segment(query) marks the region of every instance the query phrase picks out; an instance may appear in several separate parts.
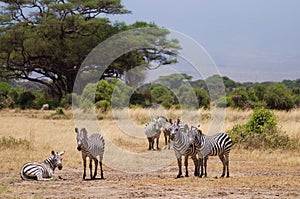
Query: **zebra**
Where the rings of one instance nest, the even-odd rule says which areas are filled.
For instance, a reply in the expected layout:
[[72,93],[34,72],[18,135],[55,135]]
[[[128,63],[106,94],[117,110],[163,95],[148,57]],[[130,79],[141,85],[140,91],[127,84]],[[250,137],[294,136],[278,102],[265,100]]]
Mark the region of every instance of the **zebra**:
[[52,150],[51,152],[51,156],[43,161],[44,162],[28,162],[23,165],[20,172],[20,175],[23,180],[34,180],[43,181],[52,179],[54,176],[54,171],[57,166],[60,171],[62,168],[62,157],[61,157],[64,153],[64,151],[58,153]]
[[[97,170],[98,162],[99,161],[101,178],[99,179],[104,179],[103,174],[102,163],[105,145],[105,142],[103,136],[97,133],[93,134],[88,137],[87,132],[85,128],[82,128],[79,132],[77,127],[76,129],[75,127],[75,131],[77,135],[77,150],[82,152],[82,156],[84,169],[83,174],[83,180],[85,180],[86,176],[86,159],[88,156],[90,161],[89,163],[90,173],[90,177],[91,179],[95,179],[97,174]],[[94,160],[95,167],[94,174],[93,176],[92,173],[92,160]],[[99,155],[99,160],[97,158]]]
[[[188,134],[188,135],[191,141],[192,139],[194,143],[199,152],[198,154],[199,162],[199,168],[201,168],[201,174],[199,171],[199,177],[203,177],[201,176],[207,177],[207,164],[208,156],[216,156],[218,155],[223,165],[223,171],[221,177],[224,177],[226,172],[226,177],[229,177],[229,155],[232,145],[232,141],[230,137],[226,134],[224,133],[218,133],[214,135],[210,136],[205,136],[207,135],[202,134],[202,131],[195,127],[192,127]],[[204,172],[203,169],[203,164],[204,166]]]
[[173,147],[177,160],[179,172],[176,178],[178,178],[182,177],[182,156],[184,155],[185,158],[184,161],[186,172],[185,176],[188,177],[188,157],[191,156],[194,163],[195,168],[194,173],[195,176],[198,176],[199,169],[198,164],[198,160],[197,156],[198,152],[196,147],[193,143],[193,140],[190,140],[187,133],[189,129],[188,125],[186,124],[180,124],[180,120],[178,118],[177,121],[173,123],[171,119],[170,119],[169,123],[170,122],[171,126],[169,127],[170,131],[170,137],[173,142]]
[[170,129],[166,127],[162,129],[164,130],[163,131],[165,140],[165,144],[169,150],[170,148]]
[[154,141],[156,138],[156,149],[159,150],[160,150],[159,145],[159,140],[162,129],[166,128],[165,127],[165,125],[168,120],[163,116],[158,116],[156,119],[155,117],[153,121],[146,124],[145,129],[145,133],[147,137],[149,144],[148,150],[154,149]]

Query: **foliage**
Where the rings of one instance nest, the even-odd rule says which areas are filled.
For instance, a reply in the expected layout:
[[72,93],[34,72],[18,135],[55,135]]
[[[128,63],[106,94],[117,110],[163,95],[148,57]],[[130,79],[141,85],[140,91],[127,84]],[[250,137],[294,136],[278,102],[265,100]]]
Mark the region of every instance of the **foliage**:
[[285,110],[290,110],[294,105],[294,101],[291,90],[282,84],[277,84],[267,88],[265,93],[264,95],[264,99],[266,102],[268,107],[272,109]]
[[228,133],[234,143],[242,146],[246,148],[256,149],[259,148],[263,149],[264,148],[279,149],[277,148],[285,149],[283,148],[293,147],[293,141],[283,132],[280,129],[277,125],[276,117],[275,117],[274,113],[267,109],[261,108],[263,109],[255,109],[251,117],[247,123],[243,125],[235,125]]
[[228,96],[224,96],[216,100],[215,101],[216,106],[220,108],[225,108],[230,106],[231,102],[231,98],[228,97]]
[[[192,81],[188,75],[182,74],[175,74],[173,80],[173,75],[163,76],[155,83],[143,85],[135,90],[123,81],[116,79],[106,80],[102,79],[95,83],[88,84],[83,90],[83,94],[80,96],[75,93],[67,94],[60,100],[56,97],[50,94],[47,89],[40,88],[38,89],[30,89],[27,84],[24,89],[24,82],[16,83],[0,82],[0,109],[7,108],[29,108],[40,109],[43,104],[49,104],[52,110],[58,107],[70,108],[72,105],[72,99],[74,107],[80,107],[86,110],[95,106],[105,112],[110,109],[113,102],[114,108],[131,107],[141,107],[145,108],[162,105],[165,109],[173,108],[177,109],[184,108],[193,109],[198,108],[210,108],[211,104],[224,108],[227,107],[242,109],[265,108],[279,110],[291,110],[292,108],[300,106],[300,80],[286,81],[279,83],[270,82],[256,83],[235,83],[227,77],[222,77],[227,81],[226,96],[219,97],[212,101],[211,94],[205,85],[205,80],[200,80]],[[174,79],[182,82],[170,90],[171,85]],[[218,77],[214,75],[210,81],[214,80]]]
[[134,40],[128,37],[128,42],[142,42],[150,45],[151,49],[136,50],[125,54],[121,56],[110,65],[104,73],[102,78],[113,77],[119,77],[131,69],[142,64],[146,64],[153,62],[163,65],[176,62],[176,57],[178,46],[178,41],[166,39],[169,33],[166,29],[158,28],[154,23],[137,22],[130,25],[123,23],[118,23],[112,24],[108,18],[101,16],[112,14],[126,14],[131,13],[122,5],[121,0],[113,0],[59,1],[53,0],[39,1],[4,1],[2,5],[3,10],[0,14],[0,77],[15,79],[24,79],[42,84],[48,87],[52,95],[56,95],[60,99],[65,95],[72,92],[75,79],[80,65],[94,47],[101,42],[116,34],[127,30],[139,28],[153,27],[157,28],[157,32],[150,34],[144,38],[140,37],[140,41]]
[[28,91],[24,91],[26,92],[21,93],[19,99],[19,103],[21,107],[21,109],[24,109],[33,108],[33,102],[35,98],[35,96],[32,92]]
[[55,114],[60,115],[65,115],[64,111],[62,107],[57,107],[55,111]]

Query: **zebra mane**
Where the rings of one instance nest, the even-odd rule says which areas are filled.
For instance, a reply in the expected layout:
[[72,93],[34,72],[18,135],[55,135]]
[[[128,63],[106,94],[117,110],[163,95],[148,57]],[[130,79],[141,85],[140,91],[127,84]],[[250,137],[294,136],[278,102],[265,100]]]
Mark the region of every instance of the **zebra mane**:
[[56,167],[55,163],[54,162],[54,157],[56,156],[52,155],[50,157],[44,160],[44,163],[50,166],[50,167],[53,171]]

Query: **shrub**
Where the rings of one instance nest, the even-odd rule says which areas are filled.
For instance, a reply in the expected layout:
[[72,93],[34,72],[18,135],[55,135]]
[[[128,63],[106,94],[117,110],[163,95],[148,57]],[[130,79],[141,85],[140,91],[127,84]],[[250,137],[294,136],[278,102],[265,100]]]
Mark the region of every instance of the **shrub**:
[[105,100],[101,100],[97,102],[96,103],[96,108],[101,109],[102,112],[107,112],[110,108],[111,106],[109,101]]
[[277,119],[273,112],[267,109],[262,108],[260,109],[255,109],[250,119],[246,124],[245,127],[247,132],[253,132],[257,134],[261,134],[267,129],[275,128],[277,124],[276,119]]
[[65,115],[64,111],[62,107],[57,107],[55,111],[55,114],[60,115]]
[[32,108],[33,106],[33,102],[36,97],[35,97],[33,93],[29,91],[26,91],[22,93],[21,94],[19,97],[19,103],[21,107],[21,109]]
[[293,141],[283,132],[281,130],[277,125],[276,117],[273,112],[267,109],[261,108],[263,109],[255,109],[253,114],[247,123],[243,125],[235,125],[228,133],[232,140],[234,144],[237,144],[245,148],[259,148],[263,149],[264,148],[279,149],[290,148],[294,146]]
[[273,109],[284,110],[288,111],[293,108],[295,103],[294,100],[291,90],[281,84],[277,84],[267,88],[265,93],[264,95],[264,99],[266,102],[269,108]]

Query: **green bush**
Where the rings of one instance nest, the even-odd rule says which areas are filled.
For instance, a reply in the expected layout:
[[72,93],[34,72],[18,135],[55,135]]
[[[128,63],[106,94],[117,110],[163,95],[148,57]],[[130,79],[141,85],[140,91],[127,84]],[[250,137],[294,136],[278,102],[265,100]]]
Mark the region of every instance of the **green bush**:
[[281,130],[277,125],[277,119],[273,112],[267,109],[261,108],[263,109],[255,109],[253,114],[250,119],[246,124],[242,125],[237,125],[232,128],[228,133],[232,140],[234,144],[237,144],[245,148],[249,148],[251,149],[256,148],[262,149],[266,148],[275,149],[281,149],[290,148],[294,147],[293,141],[283,132]]
[[21,107],[21,109],[33,108],[32,107],[34,106],[33,101],[34,101],[36,97],[35,96],[32,92],[28,91],[24,91],[26,92],[21,93],[19,97],[19,103]]
[[57,107],[55,111],[55,114],[60,115],[65,115],[64,111],[62,107]]
[[97,102],[96,103],[96,108],[101,109],[102,112],[107,112],[110,108],[111,106],[109,101],[105,100],[101,100]]
[[266,129],[268,129],[275,128],[277,124],[277,119],[273,112],[267,109],[262,108],[260,109],[255,109],[250,119],[246,124],[245,127],[247,132],[252,132],[256,134],[260,134],[264,133]]

